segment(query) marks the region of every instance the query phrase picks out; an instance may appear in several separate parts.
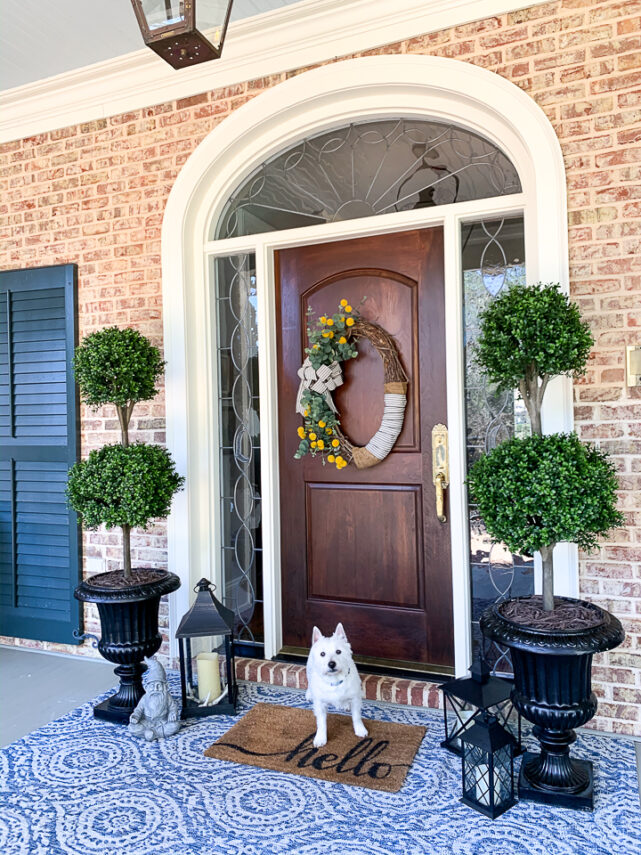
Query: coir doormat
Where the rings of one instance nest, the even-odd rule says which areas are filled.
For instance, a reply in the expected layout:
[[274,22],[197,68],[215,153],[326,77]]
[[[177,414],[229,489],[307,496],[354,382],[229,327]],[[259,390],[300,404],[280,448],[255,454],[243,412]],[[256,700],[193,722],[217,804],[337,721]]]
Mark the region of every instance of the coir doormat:
[[318,749],[312,746],[317,724],[312,711],[278,705],[258,703],[238,722],[217,741],[204,752],[208,757],[336,782],[390,792],[399,791],[426,732],[426,727],[370,720],[363,721],[369,733],[366,738],[357,737],[353,732],[351,716],[329,714],[327,723],[328,739],[326,746]]

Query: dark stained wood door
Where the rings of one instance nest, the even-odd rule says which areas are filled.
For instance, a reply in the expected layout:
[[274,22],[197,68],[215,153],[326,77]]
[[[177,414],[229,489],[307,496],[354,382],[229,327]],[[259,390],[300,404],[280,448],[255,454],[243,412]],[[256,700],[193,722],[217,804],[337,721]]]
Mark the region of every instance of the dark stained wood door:
[[[453,629],[449,524],[437,521],[432,473],[431,430],[436,423],[447,423],[445,368],[443,237],[440,227],[283,250],[277,254],[277,299],[283,635],[284,648],[308,648],[314,624],[327,634],[342,620],[356,654],[372,658],[416,663],[447,671],[453,664]],[[336,312],[342,298],[395,336],[409,381],[408,401],[402,433],[390,455],[380,464],[360,472],[353,464],[339,471],[317,458],[294,459],[301,419],[295,410],[299,368],[304,356],[307,311],[310,307],[315,317]],[[365,445],[379,427],[383,409],[383,367],[380,357],[367,341],[360,340],[358,358],[343,364],[345,383],[334,394],[344,431],[357,445]]]

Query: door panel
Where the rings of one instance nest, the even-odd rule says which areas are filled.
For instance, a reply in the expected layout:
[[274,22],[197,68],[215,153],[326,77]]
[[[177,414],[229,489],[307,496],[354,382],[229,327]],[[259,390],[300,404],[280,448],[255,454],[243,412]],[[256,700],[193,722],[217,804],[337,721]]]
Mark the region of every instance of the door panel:
[[[402,487],[391,485],[336,485],[307,483],[308,589],[310,597],[359,602],[383,603],[419,608],[422,555],[417,519],[420,515],[420,490],[416,487]],[[372,538],[369,527],[371,519],[378,520],[377,538]],[[358,565],[367,568],[366,574],[353,572]],[[399,532],[398,520],[405,520],[405,532]],[[390,567],[394,567],[394,573],[387,572]]]
[[[340,619],[345,625],[355,652],[362,656],[419,663],[447,670],[453,663],[453,647],[449,524],[437,521],[431,467],[431,431],[434,423],[446,423],[443,257],[442,229],[427,229],[286,250],[277,253],[280,465],[282,530],[283,634],[285,647],[307,648],[314,623],[328,634]],[[403,429],[391,454],[377,466],[359,472],[353,464],[340,471],[318,459],[294,460],[300,417],[294,412],[299,368],[304,356],[308,307],[315,317],[335,312],[344,297],[367,318],[378,323],[394,336],[409,380],[408,400]],[[365,445],[379,427],[383,409],[383,369],[380,357],[367,341],[359,341],[359,358],[343,364],[345,383],[334,394],[344,432],[358,445]]]

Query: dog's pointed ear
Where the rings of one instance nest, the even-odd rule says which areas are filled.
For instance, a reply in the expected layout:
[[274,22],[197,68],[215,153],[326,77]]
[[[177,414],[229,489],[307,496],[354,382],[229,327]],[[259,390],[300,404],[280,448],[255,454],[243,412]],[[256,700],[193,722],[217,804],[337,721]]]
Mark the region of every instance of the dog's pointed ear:
[[339,638],[341,638],[347,641],[347,636],[342,623],[338,623],[335,630],[334,635]]
[[314,626],[312,636],[312,644],[314,644],[320,640],[323,637],[321,631],[317,628],[319,627]]

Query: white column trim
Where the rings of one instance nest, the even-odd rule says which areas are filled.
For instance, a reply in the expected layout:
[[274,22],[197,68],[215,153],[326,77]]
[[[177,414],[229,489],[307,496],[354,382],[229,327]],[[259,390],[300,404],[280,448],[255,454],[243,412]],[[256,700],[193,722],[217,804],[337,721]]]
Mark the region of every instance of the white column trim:
[[[263,315],[261,322],[261,419],[263,426],[263,502],[269,506],[265,577],[271,581],[265,615],[268,656],[278,651],[280,627],[277,426],[273,313],[273,252],[280,247],[418,227],[439,222],[445,224],[447,253],[455,253],[460,222],[480,216],[514,212],[525,206],[528,277],[568,283],[565,180],[560,145],[546,116],[529,96],[500,76],[468,64],[443,58],[407,55],[386,55],[342,61],[301,75],[266,91],[234,113],[208,135],[185,164],[169,196],[163,224],[162,247],[165,337],[168,366],[167,407],[167,442],[187,477],[186,497],[176,505],[170,521],[170,567],[185,580],[174,608],[187,606],[190,585],[202,575],[210,575],[215,564],[216,540],[212,502],[217,485],[203,483],[212,473],[211,456],[217,454],[204,408],[214,407],[215,398],[204,369],[208,360],[206,336],[203,331],[204,297],[203,252],[257,251],[258,286]],[[520,172],[523,195],[319,226],[209,244],[206,226],[218,215],[231,190],[267,157],[310,134],[365,118],[388,118],[403,116],[430,118],[462,125],[488,138],[505,151]],[[458,479],[451,491],[452,537],[457,675],[466,672],[470,647],[467,523],[465,512],[462,385],[463,380],[460,299],[461,284],[459,262],[449,257],[446,262],[446,327],[448,387],[448,416],[453,471]],[[546,407],[547,429],[558,422],[567,429],[572,423],[571,399],[561,383],[559,396]],[[577,556],[567,555],[567,564],[557,569],[557,591],[564,592],[576,586]]]
[[233,23],[228,31],[222,58],[177,72],[147,48],[0,93],[0,143],[110,116],[318,63],[447,28],[540,4],[547,0],[382,0],[303,0],[298,3]]

